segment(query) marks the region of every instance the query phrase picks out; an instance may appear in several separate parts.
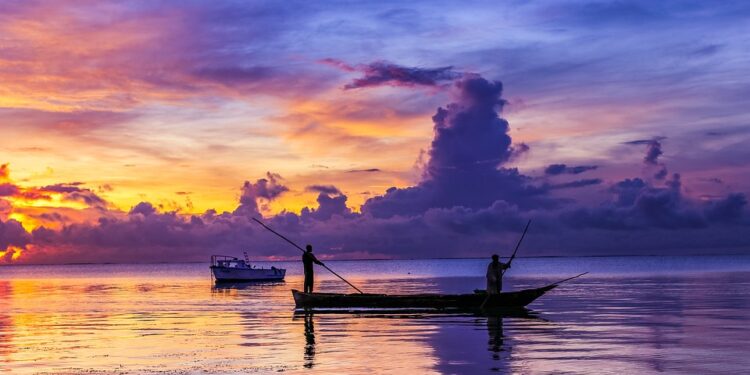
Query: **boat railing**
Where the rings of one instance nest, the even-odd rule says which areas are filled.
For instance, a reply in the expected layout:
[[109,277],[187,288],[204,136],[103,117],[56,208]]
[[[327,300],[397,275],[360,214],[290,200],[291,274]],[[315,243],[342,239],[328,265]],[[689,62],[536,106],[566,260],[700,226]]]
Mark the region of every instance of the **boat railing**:
[[241,261],[244,265],[245,262],[236,257],[232,256],[220,255],[212,255],[211,258],[211,266],[214,267],[226,267],[229,262],[236,262],[240,263]]

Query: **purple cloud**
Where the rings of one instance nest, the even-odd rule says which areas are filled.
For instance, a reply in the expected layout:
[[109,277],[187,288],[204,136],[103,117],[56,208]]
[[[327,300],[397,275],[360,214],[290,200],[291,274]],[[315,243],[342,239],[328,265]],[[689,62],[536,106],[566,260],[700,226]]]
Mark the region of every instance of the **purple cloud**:
[[[611,195],[601,203],[577,202],[557,196],[564,189],[584,189],[605,184],[600,178],[583,179],[553,184],[535,185],[535,180],[508,166],[516,147],[509,135],[509,123],[500,117],[505,101],[502,96],[502,84],[476,75],[466,75],[449,87],[455,96],[453,102],[438,109],[432,119],[434,134],[429,150],[424,154],[422,179],[413,186],[387,189],[382,195],[374,195],[363,204],[359,214],[347,206],[347,196],[337,187],[330,185],[309,185],[306,190],[319,193],[316,207],[305,207],[299,213],[283,212],[266,218],[274,227],[300,241],[312,243],[330,254],[348,256],[365,254],[391,257],[481,255],[512,243],[528,217],[533,217],[536,224],[528,245],[530,254],[539,254],[551,248],[558,253],[586,251],[607,253],[613,238],[637,238],[640,245],[648,236],[648,246],[673,246],[677,243],[705,244],[705,237],[727,232],[729,236],[722,237],[727,246],[750,246],[750,240],[739,235],[749,224],[746,195],[737,192],[708,202],[696,201],[685,195],[680,174],[673,173],[655,181],[636,177],[611,182],[597,191]],[[259,229],[249,218],[260,216],[259,204],[273,200],[288,190],[279,175],[268,172],[265,178],[243,184],[237,208],[232,212],[207,211],[199,215],[182,215],[175,212],[160,212],[149,202],[138,203],[128,214],[114,212],[93,223],[63,224],[61,231],[40,227],[25,237],[35,245],[32,249],[63,248],[60,260],[127,260],[137,257],[152,260],[202,260],[211,251],[234,252],[251,245],[256,256],[296,255],[286,245]],[[659,160],[662,139],[634,141],[630,144],[647,145],[645,163],[666,168]],[[597,168],[592,165],[570,166],[560,164],[548,166],[549,175],[576,175]],[[76,185],[67,184],[54,189],[75,191]],[[678,236],[666,236],[662,231],[680,231]]]
[[[28,244],[32,242],[32,237],[23,227],[20,222],[12,219],[6,221],[0,220],[0,251],[4,251],[8,250],[10,246],[21,248],[25,248]],[[0,258],[0,262],[9,262],[13,254],[11,252],[7,252],[4,258]]]
[[458,206],[473,208],[487,207],[499,200],[506,200],[525,207],[554,206],[556,200],[546,196],[546,188],[531,185],[531,178],[521,174],[515,169],[500,168],[513,154],[512,140],[508,134],[510,124],[498,115],[505,102],[502,98],[502,83],[495,81],[489,81],[473,74],[455,83],[456,101],[443,108],[439,108],[433,118],[435,136],[431,144],[422,181],[416,186],[401,189],[391,188],[384,195],[371,198],[362,207],[363,212],[377,217],[386,218],[398,215],[415,215],[423,213],[431,208],[447,208]]
[[546,175],[578,174],[597,169],[599,166],[592,165],[572,166],[568,166],[565,164],[552,164],[546,167],[544,171]]
[[3,183],[1,184],[0,185],[0,197],[7,196],[13,196],[17,194],[18,194],[19,190],[17,186],[13,184],[9,183]]
[[584,179],[563,183],[547,185],[549,189],[561,189],[576,188],[588,186],[601,184],[604,180],[597,178],[593,179]]
[[351,66],[337,60],[331,58],[322,60],[322,62],[340,69],[351,72],[354,71],[361,72],[363,76],[344,86],[345,89],[352,89],[379,86],[383,85],[398,86],[435,86],[442,82],[452,81],[460,78],[462,74],[453,70],[451,66],[430,69],[413,67],[406,67],[383,61],[378,61],[365,65]]
[[316,192],[328,195],[338,195],[342,194],[340,190],[336,187],[331,185],[312,185],[307,187],[306,186],[306,190],[314,192]]
[[661,141],[665,139],[665,137],[656,137],[649,140],[637,140],[625,142],[625,144],[632,145],[647,145],[647,151],[644,157],[644,163],[651,165],[658,165],[658,158],[663,154]]
[[240,201],[240,205],[234,212],[250,216],[258,216],[260,212],[258,205],[258,200],[261,199],[269,202],[290,189],[279,182],[283,178],[278,174],[267,172],[265,178],[258,179],[254,184],[246,180],[243,186]]
[[89,206],[102,208],[106,206],[107,202],[90,189],[81,187],[84,184],[81,182],[74,182],[70,183],[62,183],[44,186],[37,189],[38,192],[45,193],[58,193],[62,194],[62,199],[69,201],[77,201],[82,202]]

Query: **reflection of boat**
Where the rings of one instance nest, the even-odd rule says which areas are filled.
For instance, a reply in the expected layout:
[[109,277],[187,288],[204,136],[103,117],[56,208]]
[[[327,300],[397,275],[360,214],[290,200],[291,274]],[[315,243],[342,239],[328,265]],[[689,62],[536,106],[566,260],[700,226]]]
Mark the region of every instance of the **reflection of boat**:
[[283,280],[286,270],[274,267],[268,268],[258,268],[251,266],[247,258],[242,260],[235,257],[218,255],[212,255],[210,268],[217,283],[220,282],[235,282],[258,281],[274,281]]
[[292,290],[296,308],[373,308],[377,309],[404,308],[451,309],[521,309],[550,290],[558,286],[558,282],[539,288],[522,290],[513,292],[507,292],[489,296],[485,293],[461,294],[454,295],[444,294],[422,294],[400,295],[374,294],[346,294],[324,293],[304,293],[296,290]]
[[471,308],[455,308],[447,309],[425,308],[364,308],[360,307],[340,308],[319,308],[299,308],[294,310],[293,315],[294,319],[312,314],[321,315],[353,314],[359,317],[406,317],[415,318],[442,317],[449,317],[453,316],[460,317],[492,317],[525,319],[546,321],[547,320],[539,316],[537,312],[524,307],[518,308],[487,308],[483,309]]

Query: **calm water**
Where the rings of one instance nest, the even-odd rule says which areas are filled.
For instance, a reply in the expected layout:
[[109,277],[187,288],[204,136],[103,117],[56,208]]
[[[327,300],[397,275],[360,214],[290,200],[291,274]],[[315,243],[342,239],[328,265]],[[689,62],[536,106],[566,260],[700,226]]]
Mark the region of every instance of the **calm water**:
[[[598,373],[632,374],[660,372],[694,374],[747,373],[750,363],[750,256],[727,256],[723,257],[525,258],[516,259],[505,283],[506,290],[537,286],[585,271],[591,274],[561,286],[530,305],[535,313],[529,318],[495,317],[453,314],[334,314],[294,315],[290,289],[302,287],[299,264],[273,263],[288,268],[287,282],[214,288],[206,264],[38,266],[0,267],[0,374],[152,374],[329,373]],[[328,265],[368,292],[466,292],[482,286],[486,260],[417,260],[409,261],[328,262]],[[346,291],[345,285],[319,271],[318,291]]]

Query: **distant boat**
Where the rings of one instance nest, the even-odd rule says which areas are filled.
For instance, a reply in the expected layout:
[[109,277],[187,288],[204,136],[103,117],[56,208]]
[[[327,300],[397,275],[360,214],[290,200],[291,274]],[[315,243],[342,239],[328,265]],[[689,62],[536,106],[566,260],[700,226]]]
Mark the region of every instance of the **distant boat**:
[[306,293],[295,290],[291,290],[295,301],[296,308],[374,308],[378,309],[397,308],[454,309],[478,309],[482,307],[492,309],[521,309],[558,285],[556,283],[539,288],[502,293],[488,297],[484,291],[467,294],[418,294],[400,295],[378,294],[346,294],[324,293]]
[[226,282],[272,281],[278,281],[284,279],[286,271],[285,269],[273,267],[269,268],[260,268],[251,266],[245,252],[245,261],[235,257],[220,255],[212,255],[210,268],[217,283]]

